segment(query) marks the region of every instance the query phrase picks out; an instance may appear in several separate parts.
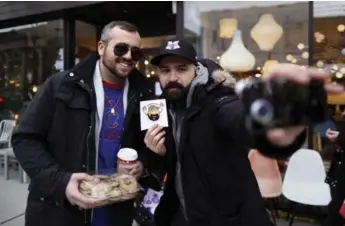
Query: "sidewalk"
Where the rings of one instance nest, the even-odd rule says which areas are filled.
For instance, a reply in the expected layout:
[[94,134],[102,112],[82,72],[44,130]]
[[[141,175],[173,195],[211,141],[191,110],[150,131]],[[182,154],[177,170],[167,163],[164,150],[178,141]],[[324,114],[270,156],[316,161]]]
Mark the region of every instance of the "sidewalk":
[[[10,180],[4,180],[3,168],[0,168],[0,185],[1,189],[0,196],[0,226],[24,226],[24,215],[14,219],[2,224],[2,222],[6,221],[25,212],[27,194],[28,194],[27,188],[29,184],[20,184],[17,171],[11,171],[10,176]],[[315,226],[315,225],[307,223],[295,221],[293,226]],[[278,220],[278,226],[288,226],[288,222],[283,219]],[[133,226],[137,226],[134,223]]]
[[[28,184],[20,184],[19,178],[18,171],[10,171],[10,180],[5,180],[4,175],[3,168],[0,168],[0,188],[1,186],[0,192],[0,226],[1,223],[21,214],[25,212],[27,193],[28,195],[28,189],[27,191]],[[24,226],[24,215],[18,218],[8,222],[9,223],[2,224],[2,226]]]

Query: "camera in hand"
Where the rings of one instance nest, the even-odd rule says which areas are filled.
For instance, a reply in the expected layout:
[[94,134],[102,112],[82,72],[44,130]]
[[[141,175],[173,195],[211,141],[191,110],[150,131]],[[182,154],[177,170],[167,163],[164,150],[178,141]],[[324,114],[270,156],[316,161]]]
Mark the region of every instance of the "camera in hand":
[[244,105],[247,125],[252,132],[263,132],[268,129],[300,125],[317,124],[328,119],[327,98],[327,94],[324,88],[323,82],[317,81],[313,81],[305,85],[282,79],[274,79],[266,81],[257,78],[245,81],[243,79],[236,84],[236,92],[240,97]]

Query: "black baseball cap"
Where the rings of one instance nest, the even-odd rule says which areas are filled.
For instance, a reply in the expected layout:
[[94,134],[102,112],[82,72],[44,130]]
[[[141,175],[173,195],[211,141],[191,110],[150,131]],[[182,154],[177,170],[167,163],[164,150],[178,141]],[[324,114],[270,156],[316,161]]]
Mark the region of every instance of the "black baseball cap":
[[197,56],[196,51],[193,45],[190,43],[184,40],[180,39],[171,39],[161,45],[160,47],[159,54],[153,58],[151,60],[151,64],[159,66],[162,59],[167,56],[178,56],[186,59],[190,61],[195,65],[197,65]]

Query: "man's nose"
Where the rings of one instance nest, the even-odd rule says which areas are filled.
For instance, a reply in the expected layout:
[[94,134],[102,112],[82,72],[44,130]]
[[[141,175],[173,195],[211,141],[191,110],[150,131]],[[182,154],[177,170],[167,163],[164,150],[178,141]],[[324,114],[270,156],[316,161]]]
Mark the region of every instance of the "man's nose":
[[132,59],[131,54],[131,50],[129,49],[125,55],[122,56],[127,59]]
[[177,81],[178,79],[178,77],[177,77],[175,72],[171,72],[170,79],[170,81]]

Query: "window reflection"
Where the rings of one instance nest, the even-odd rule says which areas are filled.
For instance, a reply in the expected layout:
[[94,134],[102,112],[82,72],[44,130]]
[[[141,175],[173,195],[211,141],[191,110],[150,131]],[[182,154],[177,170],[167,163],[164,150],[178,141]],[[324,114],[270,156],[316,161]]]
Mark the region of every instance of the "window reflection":
[[241,78],[260,77],[263,72],[278,63],[287,62],[303,65],[307,65],[309,56],[308,49],[308,3],[284,2],[198,2],[185,2],[184,15],[185,35],[189,41],[193,42],[197,50],[200,57],[210,58],[218,62],[226,69],[235,74],[238,79]]
[[76,35],[75,33],[76,39],[75,62],[76,65],[81,59],[82,59],[91,53],[97,50],[97,45],[96,28],[95,26],[81,21],[76,21]]
[[59,63],[62,59],[63,51],[63,24],[61,19],[54,21],[48,21],[2,29],[0,29],[0,112],[5,112],[0,114],[0,119],[9,118],[18,113],[21,109],[25,101],[30,101],[42,83],[53,73],[60,70]]
[[[344,84],[345,82],[345,34],[345,12],[341,9],[345,6],[344,2],[324,2],[314,2],[314,24],[313,22],[314,30],[314,47],[313,64],[321,70],[325,70],[333,76],[326,82],[331,82]],[[340,129],[345,126],[342,114],[345,109],[345,94],[337,95],[328,94],[328,101],[329,111],[332,117],[331,117],[330,121],[335,122],[336,128],[331,129]],[[318,149],[321,153],[325,163],[329,165],[334,150],[334,146],[328,139],[322,131],[316,129],[314,132],[314,136],[319,137],[322,141],[322,145]]]

